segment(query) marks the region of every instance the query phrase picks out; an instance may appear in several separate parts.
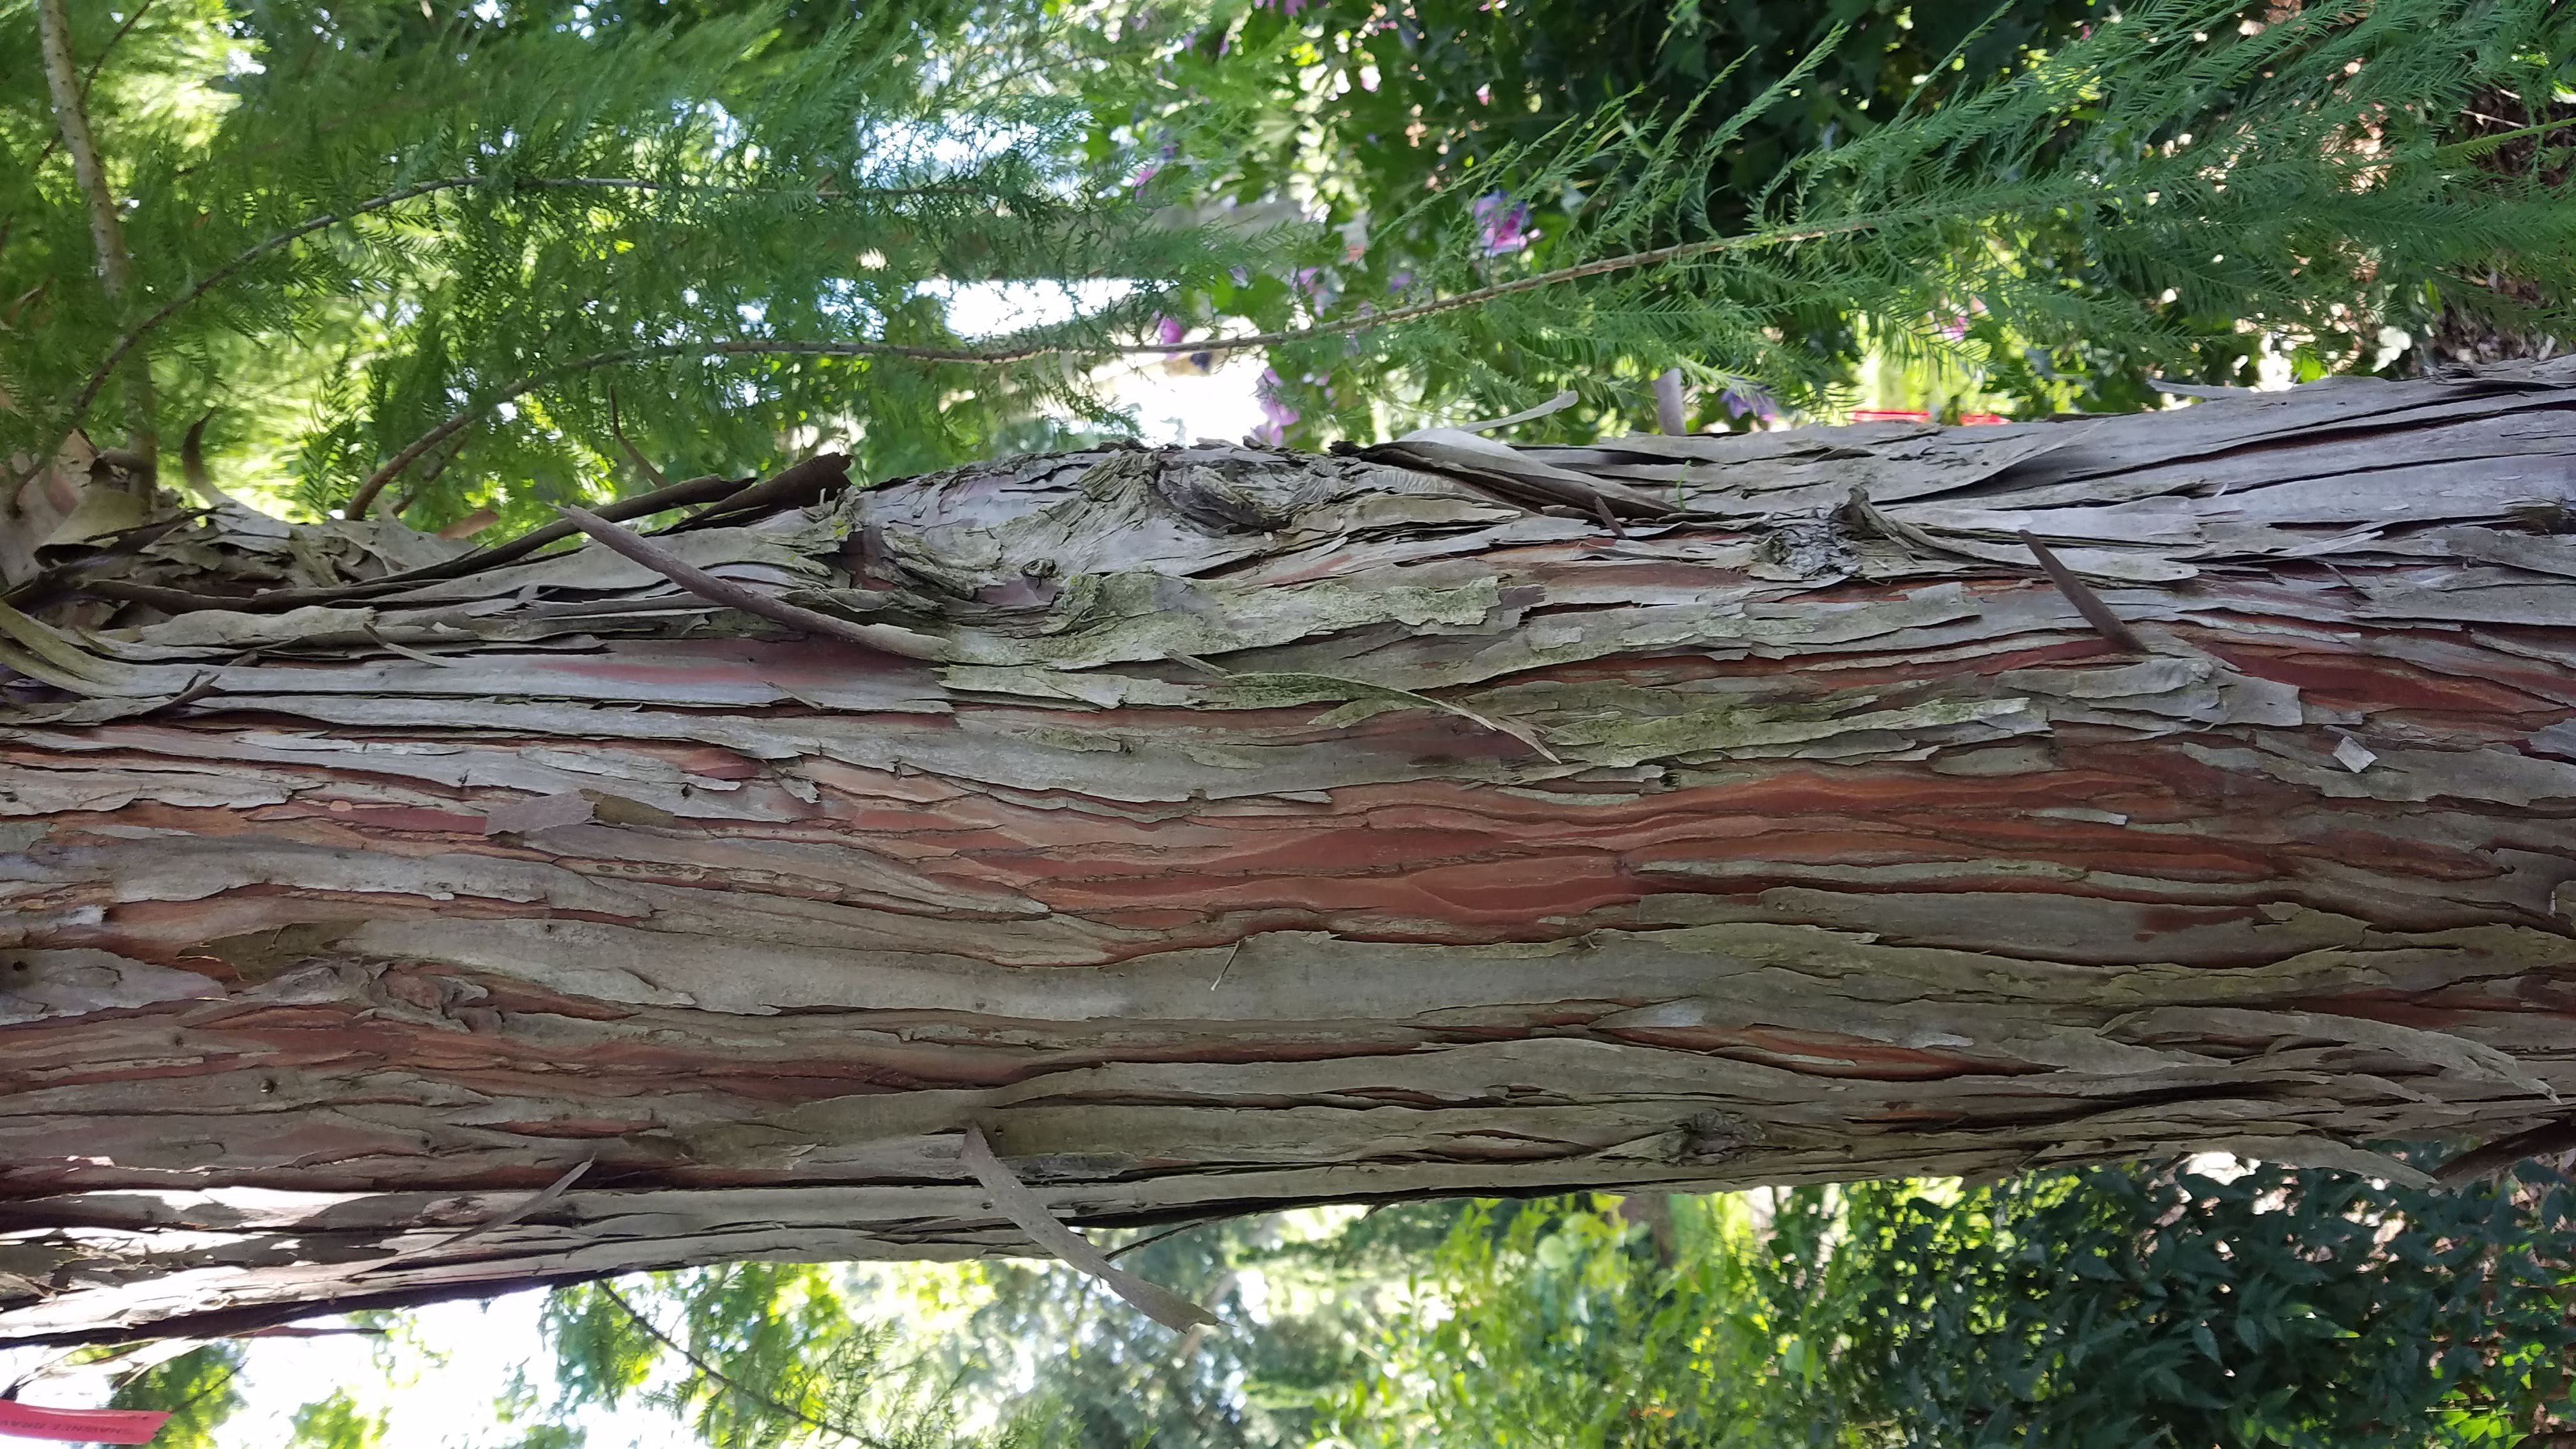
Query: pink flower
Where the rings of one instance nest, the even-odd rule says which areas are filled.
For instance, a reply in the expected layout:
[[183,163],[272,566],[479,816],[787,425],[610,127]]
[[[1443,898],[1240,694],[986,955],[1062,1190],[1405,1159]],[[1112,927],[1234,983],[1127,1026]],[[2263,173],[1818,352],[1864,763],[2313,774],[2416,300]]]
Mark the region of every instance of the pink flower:
[[1302,414],[1279,395],[1278,389],[1285,384],[1273,368],[1266,368],[1261,378],[1255,384],[1256,401],[1267,420],[1254,434],[1273,447],[1283,442],[1286,428],[1300,421]]
[[1177,152],[1177,146],[1167,142],[1161,146],[1156,159],[1148,162],[1134,175],[1129,184],[1136,193],[1140,194],[1148,182],[1160,173],[1165,163],[1173,159]]
[[1489,257],[1522,250],[1536,234],[1527,229],[1530,213],[1527,204],[1513,202],[1504,192],[1497,190],[1480,197],[1473,203],[1472,212],[1481,229],[1483,253]]
[[1986,311],[1980,298],[1971,297],[1964,311],[1951,310],[1946,317],[1935,316],[1936,329],[1947,339],[1956,342],[1964,339],[1974,317]]
[[1732,386],[1720,392],[1719,401],[1739,415],[1765,422],[1776,420],[1780,414],[1775,401],[1762,387],[1749,381],[1739,380]]
[[1154,329],[1158,340],[1165,346],[1176,346],[1182,341],[1185,331],[1182,323],[1176,318],[1169,315],[1158,315],[1154,323]]

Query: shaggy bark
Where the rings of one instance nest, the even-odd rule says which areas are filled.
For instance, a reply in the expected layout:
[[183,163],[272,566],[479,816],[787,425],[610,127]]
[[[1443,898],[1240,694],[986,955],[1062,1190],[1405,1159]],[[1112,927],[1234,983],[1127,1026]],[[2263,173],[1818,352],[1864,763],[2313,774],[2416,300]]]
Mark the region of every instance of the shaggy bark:
[[[968,1126],[1076,1223],[1141,1224],[1331,1200],[1982,1173],[2205,1148],[2405,1174],[2366,1145],[2393,1136],[2488,1140],[2547,1126],[2576,1086],[2576,538],[2576,368],[2555,364],[2440,383],[2342,381],[2155,415],[1957,430],[1901,425],[1525,449],[1439,432],[1331,459],[1212,446],[1016,459],[794,505],[720,505],[653,538],[690,565],[800,608],[901,631],[910,659],[726,609],[595,543],[496,568],[371,520],[287,528],[235,510],[166,534],[61,550],[1,621],[14,715],[1,750],[0,1341],[220,1330],[310,1311],[721,1259],[979,1255],[1025,1246],[958,1156]],[[2145,647],[2126,654],[2078,606],[2107,606]],[[2052,584],[2024,530],[2083,582]]]

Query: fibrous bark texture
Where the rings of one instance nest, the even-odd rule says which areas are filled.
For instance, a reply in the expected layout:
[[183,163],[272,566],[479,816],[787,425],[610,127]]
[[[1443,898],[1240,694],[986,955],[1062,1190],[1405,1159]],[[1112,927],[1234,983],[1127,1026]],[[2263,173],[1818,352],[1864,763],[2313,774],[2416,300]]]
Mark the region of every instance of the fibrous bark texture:
[[[2405,1173],[2366,1145],[2393,1136],[2486,1140],[2547,1125],[2576,1088],[2576,367],[2554,364],[2433,383],[2342,381],[2143,416],[1948,430],[1907,424],[1522,448],[1441,432],[1328,458],[1214,445],[1027,458],[665,526],[653,544],[720,579],[878,630],[879,650],[718,606],[595,544],[493,568],[383,523],[285,526],[240,513],[63,550],[5,621],[14,715],[0,754],[0,1340],[221,1329],[302,1311],[737,1257],[944,1256],[1025,1248],[958,1156],[969,1125],[1063,1216],[1134,1225],[1329,1200],[1975,1173],[2201,1148]],[[2052,583],[2025,533],[2081,581]]]

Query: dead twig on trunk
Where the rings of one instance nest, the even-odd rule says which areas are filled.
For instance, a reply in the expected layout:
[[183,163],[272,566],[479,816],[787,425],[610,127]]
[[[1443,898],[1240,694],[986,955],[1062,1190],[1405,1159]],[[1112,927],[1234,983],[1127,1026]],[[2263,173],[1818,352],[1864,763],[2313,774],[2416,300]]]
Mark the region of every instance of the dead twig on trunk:
[[2142,654],[2150,652],[2146,644],[2125,621],[2121,620],[2098,595],[2028,530],[2020,530],[2018,537],[2031,551],[2051,580],[2093,627],[2116,646],[2125,651]]
[[557,510],[581,530],[606,547],[667,578],[698,596],[796,629],[902,657],[938,661],[949,656],[947,645],[937,638],[888,625],[861,624],[809,610],[711,574],[681,559],[677,554],[587,510],[565,504]]

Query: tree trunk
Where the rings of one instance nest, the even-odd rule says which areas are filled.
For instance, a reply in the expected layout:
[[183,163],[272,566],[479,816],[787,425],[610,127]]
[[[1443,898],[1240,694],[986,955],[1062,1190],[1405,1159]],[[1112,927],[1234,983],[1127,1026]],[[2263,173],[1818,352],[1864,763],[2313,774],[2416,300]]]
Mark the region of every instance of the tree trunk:
[[[2488,1140],[2549,1125],[2576,1084],[2576,368],[2562,362],[2440,383],[2335,382],[2153,415],[1954,430],[1902,425],[1517,449],[1446,432],[1325,459],[1218,446],[1016,459],[763,512],[727,505],[655,538],[664,551],[779,602],[865,624],[912,659],[716,606],[598,545],[442,579],[328,588],[442,560],[446,546],[370,521],[287,528],[241,514],[55,561],[3,622],[13,724],[1,746],[0,1341],[222,1331],[313,1311],[736,1258],[959,1257],[1025,1245],[957,1158],[968,1125],[1075,1223],[1131,1226],[1325,1201],[1976,1173],[2204,1149],[2408,1174],[2367,1144],[2405,1136]],[[2023,529],[2073,572],[2052,584]]]

